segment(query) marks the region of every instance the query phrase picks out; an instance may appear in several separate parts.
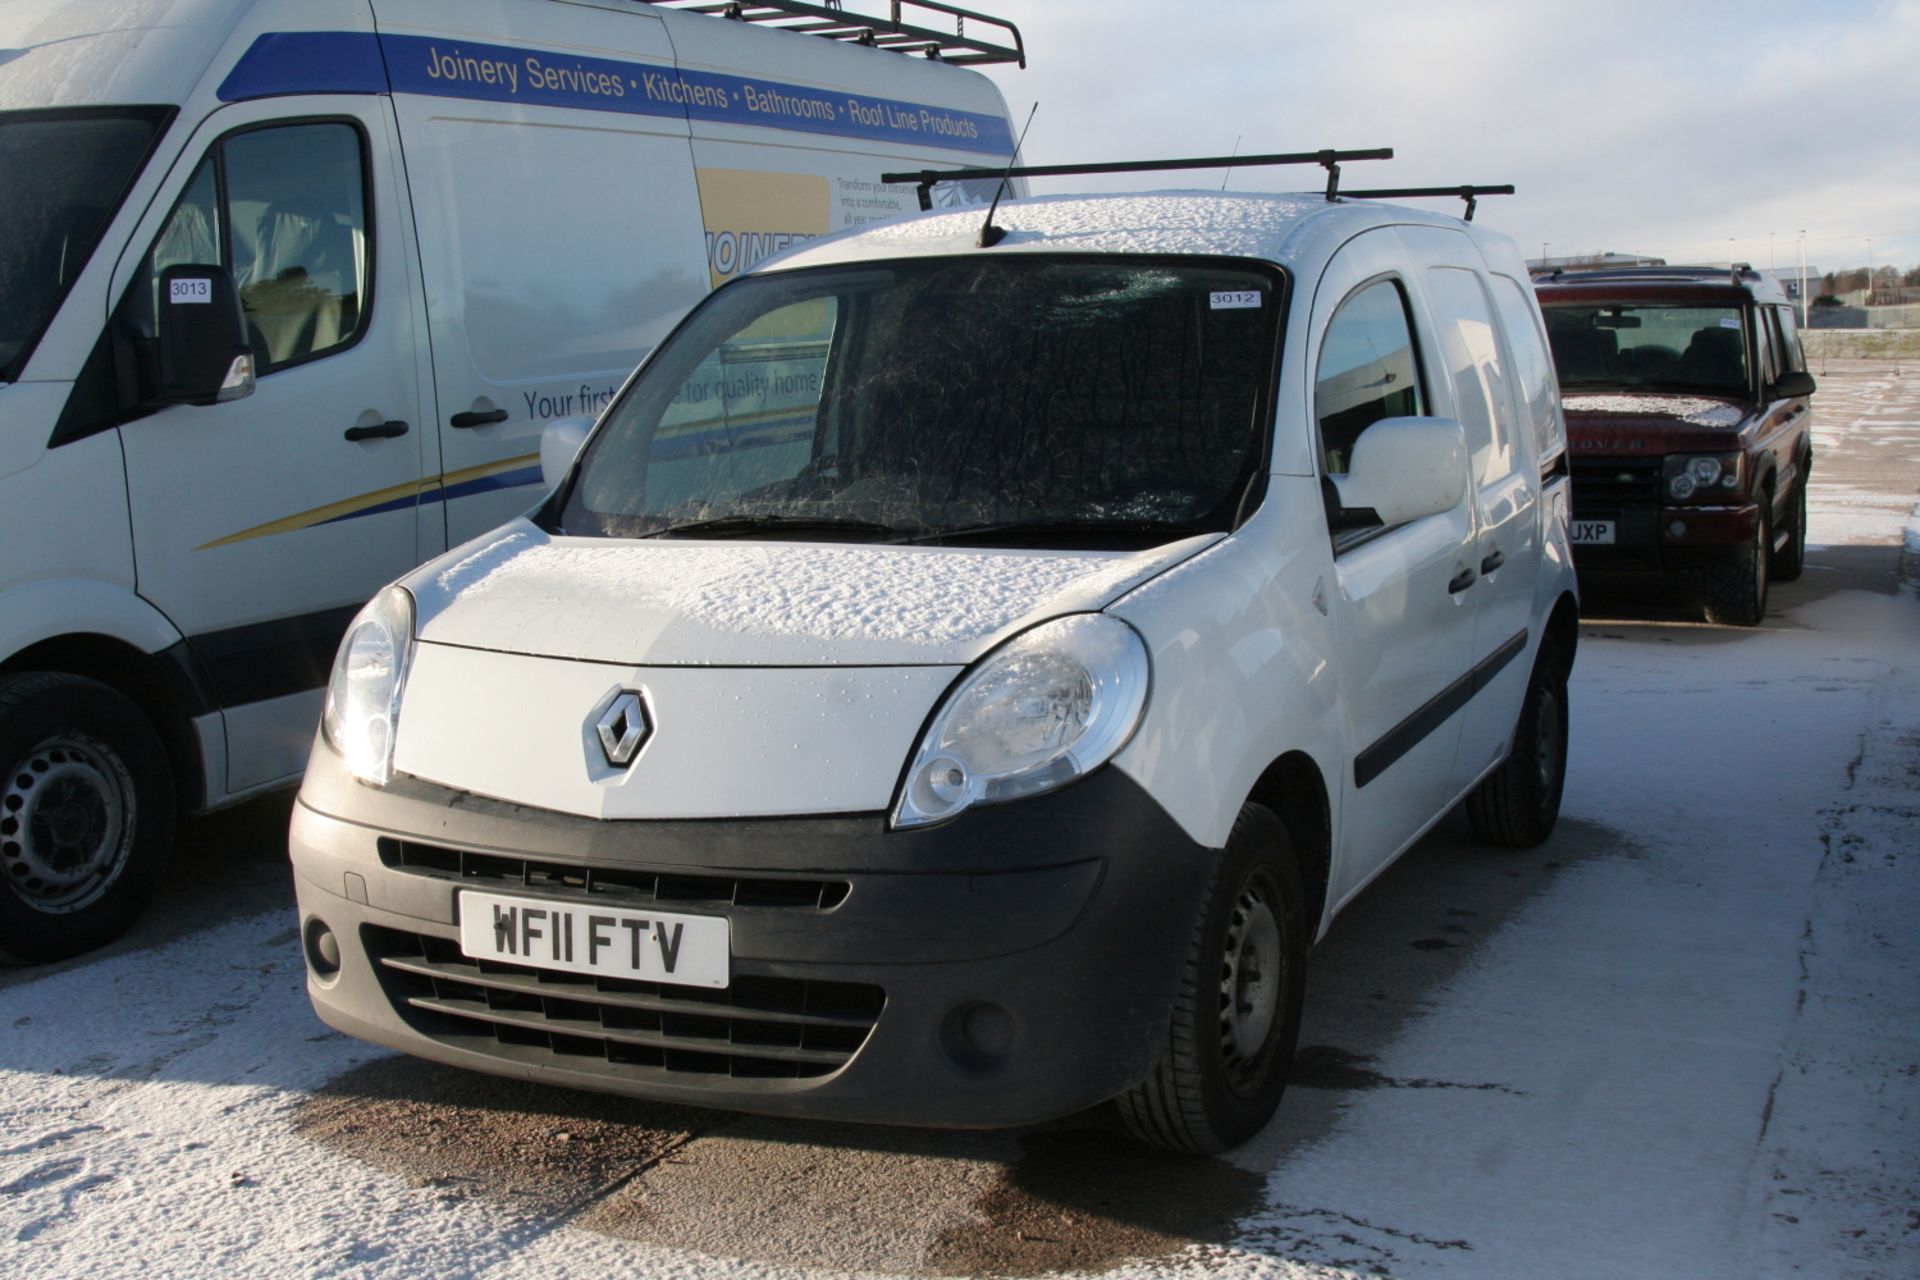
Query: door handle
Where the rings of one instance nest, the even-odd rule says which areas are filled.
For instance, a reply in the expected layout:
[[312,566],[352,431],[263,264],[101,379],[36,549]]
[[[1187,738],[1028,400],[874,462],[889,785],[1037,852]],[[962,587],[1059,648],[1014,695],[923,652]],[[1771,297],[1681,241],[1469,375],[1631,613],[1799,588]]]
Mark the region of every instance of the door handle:
[[407,421],[391,420],[373,425],[350,427],[344,433],[344,438],[349,441],[360,441],[370,439],[399,437],[407,433],[410,429]]
[[1457,594],[1469,588],[1475,580],[1476,576],[1475,571],[1470,567],[1462,569],[1448,584],[1449,594]]
[[1480,566],[1480,574],[1485,575],[1493,573],[1504,564],[1504,553],[1496,549],[1483,559]]
[[487,411],[468,411],[457,413],[450,418],[449,425],[454,428],[465,429],[506,421],[510,415],[503,408]]

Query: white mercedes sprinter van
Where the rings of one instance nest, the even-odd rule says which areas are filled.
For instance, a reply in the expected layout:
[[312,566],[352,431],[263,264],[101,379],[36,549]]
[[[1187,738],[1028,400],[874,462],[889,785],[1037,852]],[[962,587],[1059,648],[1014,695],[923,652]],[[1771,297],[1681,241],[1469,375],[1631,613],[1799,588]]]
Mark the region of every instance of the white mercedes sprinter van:
[[537,440],[546,420],[598,410],[661,334],[713,285],[790,243],[914,208],[912,188],[879,183],[882,170],[929,163],[1006,164],[1013,145],[1001,95],[984,77],[950,63],[1019,58],[1017,33],[970,18],[963,37],[887,21],[845,23],[838,41],[626,0],[0,0],[0,635],[0,954],[44,958],[94,946],[128,922],[160,877],[175,809],[208,809],[296,779],[307,754],[329,662],[347,622],[378,588],[413,565],[527,510],[541,495]]
[[1566,679],[1578,637],[1561,410],[1527,271],[1511,240],[1449,216],[1321,197],[1187,194],[1031,199],[1002,207],[989,233],[978,210],[909,218],[807,245],[713,293],[657,348],[578,452],[555,450],[556,489],[538,510],[433,560],[375,598],[342,643],[290,845],[313,1005],[334,1028],[446,1063],[677,1102],[851,1120],[973,1127],[1039,1121],[1113,1098],[1138,1136],[1174,1148],[1217,1151],[1255,1133],[1274,1112],[1294,1052],[1308,948],[1345,904],[1459,801],[1488,840],[1526,846],[1547,838],[1558,812],[1567,742]]

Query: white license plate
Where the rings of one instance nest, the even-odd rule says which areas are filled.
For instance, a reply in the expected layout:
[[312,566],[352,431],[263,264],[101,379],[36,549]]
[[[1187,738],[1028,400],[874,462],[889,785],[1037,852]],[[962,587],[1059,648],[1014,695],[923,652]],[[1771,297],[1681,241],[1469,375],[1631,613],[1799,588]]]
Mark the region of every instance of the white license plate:
[[460,946],[465,956],[580,974],[723,989],[729,984],[730,930],[726,918],[685,915],[534,898],[523,898],[466,890],[459,892]]
[[1576,545],[1614,545],[1616,540],[1615,522],[1610,520],[1573,520],[1570,527],[1571,542]]

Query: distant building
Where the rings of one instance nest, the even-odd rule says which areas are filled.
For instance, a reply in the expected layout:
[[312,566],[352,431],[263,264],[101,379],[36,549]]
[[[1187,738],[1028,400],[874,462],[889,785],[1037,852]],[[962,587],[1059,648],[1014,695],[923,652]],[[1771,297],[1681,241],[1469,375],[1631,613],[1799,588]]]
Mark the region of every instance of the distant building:
[[[1802,270],[1796,263],[1781,266],[1769,272],[1781,283],[1789,298],[1797,302],[1803,297],[1803,283]],[[1804,296],[1809,300],[1824,293],[1824,273],[1818,268],[1810,264],[1804,270]]]

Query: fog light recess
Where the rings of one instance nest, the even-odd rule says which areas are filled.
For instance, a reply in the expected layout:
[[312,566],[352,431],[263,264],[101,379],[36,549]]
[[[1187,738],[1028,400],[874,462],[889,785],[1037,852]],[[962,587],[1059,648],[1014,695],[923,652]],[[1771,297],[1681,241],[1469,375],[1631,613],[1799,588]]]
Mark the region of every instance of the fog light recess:
[[942,1048],[954,1063],[971,1074],[992,1074],[1003,1068],[1012,1056],[1019,1038],[1018,1024],[1011,1012],[999,1005],[981,1001],[970,1001],[952,1008],[943,1021],[941,1031]]
[[313,976],[321,982],[330,982],[336,978],[341,968],[341,952],[338,938],[328,925],[316,916],[308,920],[303,931],[305,959]]
[[1671,537],[1678,539],[1686,536],[1688,529],[1687,524],[1682,520],[1673,520],[1668,527],[1668,532]]

